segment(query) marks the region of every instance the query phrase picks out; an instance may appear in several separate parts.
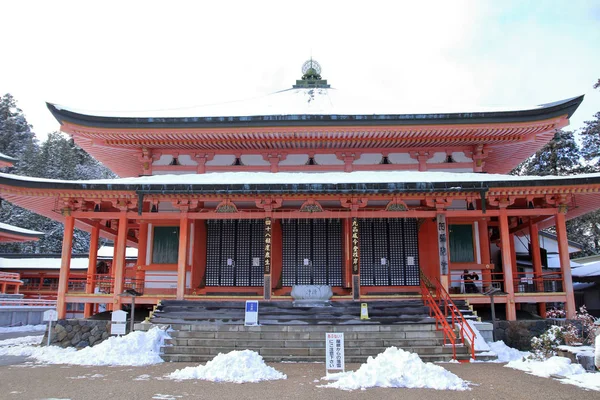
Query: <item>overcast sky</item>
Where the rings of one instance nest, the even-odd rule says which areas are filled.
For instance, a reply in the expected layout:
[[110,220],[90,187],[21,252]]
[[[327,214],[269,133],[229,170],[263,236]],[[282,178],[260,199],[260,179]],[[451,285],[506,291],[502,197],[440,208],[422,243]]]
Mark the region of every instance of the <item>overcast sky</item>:
[[399,115],[404,105],[430,105],[458,104],[488,106],[536,105],[585,94],[585,100],[572,119],[570,129],[578,129],[600,109],[600,91],[591,89],[600,76],[600,1],[540,1],[373,1],[213,1],[209,2],[157,1],[3,1],[0,16],[3,37],[0,55],[0,94],[12,93],[40,139],[59,127],[44,104],[48,101],[83,110],[159,110],[225,102],[253,97],[288,88],[301,76],[301,64],[312,55],[322,66],[322,75],[334,88],[386,98],[398,104]]

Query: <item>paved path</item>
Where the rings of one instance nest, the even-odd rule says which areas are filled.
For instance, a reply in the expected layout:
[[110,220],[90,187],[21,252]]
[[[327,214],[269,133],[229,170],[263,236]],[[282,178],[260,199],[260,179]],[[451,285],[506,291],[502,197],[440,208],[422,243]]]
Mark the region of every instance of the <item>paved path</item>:
[[[600,399],[600,392],[584,390],[575,386],[562,384],[556,380],[536,377],[496,364],[441,364],[444,368],[473,383],[472,390],[463,392],[443,391],[428,389],[386,389],[380,388],[349,392],[334,389],[318,388],[325,381],[313,382],[324,376],[324,364],[284,363],[271,365],[288,376],[287,380],[243,384],[217,383],[202,381],[178,381],[165,380],[163,376],[177,369],[196,364],[166,363],[145,367],[85,367],[58,365],[49,366],[30,364],[0,366],[0,399],[69,399],[73,400],[132,399],[209,399],[213,400],[228,399],[251,399],[270,400],[299,399],[320,400],[384,399],[421,400],[466,399],[555,400]],[[146,380],[135,380],[143,375],[150,375]],[[356,369],[359,365],[348,365],[349,369]]]

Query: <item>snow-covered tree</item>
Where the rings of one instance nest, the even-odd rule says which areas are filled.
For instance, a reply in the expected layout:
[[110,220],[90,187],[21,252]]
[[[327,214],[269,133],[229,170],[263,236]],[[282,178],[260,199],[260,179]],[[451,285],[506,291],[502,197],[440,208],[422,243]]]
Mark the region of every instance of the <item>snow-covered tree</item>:
[[[17,108],[15,99],[8,94],[0,98],[0,152],[20,159],[13,168],[7,169],[12,173],[19,175],[68,180],[107,178],[115,177],[113,173],[78,147],[73,140],[62,134],[55,132],[49,134],[47,139],[40,145],[21,111]],[[63,230],[63,224],[13,205],[6,201],[2,201],[0,208],[0,221],[9,224],[38,231],[45,232],[45,236],[37,242],[7,243],[0,245],[0,252],[33,253],[60,253],[62,244]],[[77,230],[74,232],[73,252],[81,253],[89,251],[89,233]]]

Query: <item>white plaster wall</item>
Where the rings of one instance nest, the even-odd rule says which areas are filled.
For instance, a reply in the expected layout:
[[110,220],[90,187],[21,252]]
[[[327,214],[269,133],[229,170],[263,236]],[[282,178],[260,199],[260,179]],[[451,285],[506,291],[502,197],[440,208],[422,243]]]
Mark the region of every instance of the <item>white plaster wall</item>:
[[473,172],[473,168],[452,168],[450,167],[454,164],[452,163],[447,163],[448,167],[446,168],[440,168],[430,169],[430,171],[452,172],[462,173],[467,172]]
[[344,161],[337,158],[338,157],[334,154],[315,154],[314,158],[318,165],[344,165]]
[[388,159],[394,164],[418,164],[418,160],[413,158],[411,158],[410,154],[406,153],[391,153],[388,155]]
[[[177,289],[177,271],[147,271],[145,275],[145,288],[162,289]],[[190,289],[191,276],[191,272],[187,270],[186,275],[186,282],[185,287]]]
[[227,166],[232,165],[235,161],[236,158],[235,155],[215,155],[213,159],[213,160],[206,162],[206,166]]
[[191,174],[195,172],[191,171],[173,170],[172,170],[156,170],[158,171],[153,171],[152,175],[178,175]]
[[302,165],[306,164],[309,158],[308,154],[289,154],[285,160],[280,161],[279,165],[282,166],[287,166]]
[[362,153],[359,159],[355,160],[353,164],[358,165],[366,165],[379,164],[379,163],[382,159],[382,154],[380,153]]
[[168,154],[162,154],[159,159],[154,161],[152,164],[153,165],[160,166],[169,165],[173,159],[173,156]]
[[181,155],[178,157],[178,161],[180,165],[193,166],[195,166],[199,164],[189,155]]
[[472,158],[465,156],[464,152],[453,152],[452,154],[452,158],[457,162],[472,162]]
[[433,157],[427,160],[428,165],[429,164],[438,163],[443,163],[445,162],[447,158],[447,154],[444,152],[436,152],[433,156]]
[[270,164],[269,162],[263,159],[262,155],[254,154],[250,154],[252,155],[243,155],[241,156],[241,160],[244,165],[253,166],[269,166]]

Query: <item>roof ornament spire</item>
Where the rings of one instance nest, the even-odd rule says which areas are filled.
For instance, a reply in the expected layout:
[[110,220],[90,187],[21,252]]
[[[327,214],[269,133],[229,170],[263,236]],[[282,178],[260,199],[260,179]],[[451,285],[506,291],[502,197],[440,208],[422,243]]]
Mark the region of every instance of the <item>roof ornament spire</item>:
[[309,60],[305,61],[302,67],[302,72],[303,74],[301,80],[297,80],[295,85],[293,85],[293,88],[330,88],[330,86],[327,82],[327,80],[322,79],[321,75],[321,67],[319,63],[311,57]]

